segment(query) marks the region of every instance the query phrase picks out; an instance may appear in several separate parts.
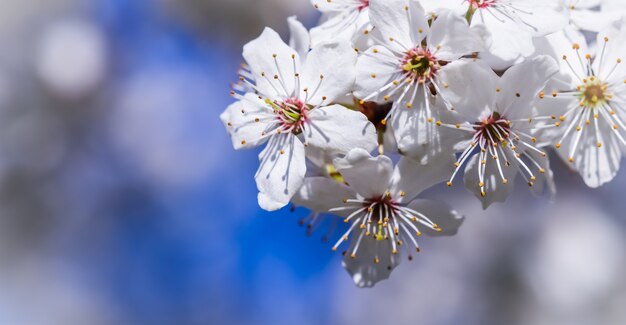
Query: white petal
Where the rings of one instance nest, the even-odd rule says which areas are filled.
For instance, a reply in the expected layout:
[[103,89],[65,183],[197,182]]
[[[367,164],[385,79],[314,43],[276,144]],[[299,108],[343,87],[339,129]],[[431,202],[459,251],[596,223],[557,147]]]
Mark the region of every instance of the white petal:
[[[277,97],[292,97],[295,87],[295,82],[294,73],[300,71],[300,58],[296,51],[285,44],[276,32],[270,28],[265,28],[262,34],[256,39],[246,44],[243,49],[243,57],[250,67],[251,71],[255,75],[257,87],[261,94],[273,100]],[[294,60],[295,62],[295,72],[294,69]],[[261,76],[265,73],[265,77]]]
[[[367,97],[371,101],[384,102],[383,98],[389,91],[383,92],[374,97],[369,97],[369,95],[377,92],[387,85],[391,84],[395,79],[400,77],[399,71],[401,69],[399,61],[390,50],[382,46],[374,46],[366,51],[358,57],[356,67],[356,81],[354,95],[358,98],[362,99]],[[401,91],[396,92],[401,94]]]
[[543,36],[560,30],[569,24],[569,9],[562,5],[560,0],[511,0],[511,7],[516,8],[516,13],[524,24],[519,24],[531,32],[533,36]]
[[432,52],[436,54],[437,59],[447,61],[455,60],[463,56],[486,50],[486,40],[489,38],[488,33],[483,26],[476,26],[470,29],[469,25],[464,18],[459,16],[452,11],[448,10],[441,13],[432,24],[428,37],[428,45]]
[[484,64],[470,60],[459,60],[446,65],[439,73],[439,77],[438,82],[443,95],[456,109],[460,113],[464,116],[477,119],[482,117],[487,112],[494,109],[496,104],[496,92],[498,77],[489,67]]
[[528,149],[527,154],[529,155],[539,164],[540,168],[543,168],[545,172],[536,174],[537,179],[533,182],[534,184],[531,188],[531,192],[535,195],[539,196],[544,194],[544,192],[549,196],[550,200],[554,200],[556,193],[556,186],[554,180],[554,174],[550,167],[549,157],[544,157],[538,153]]
[[[573,155],[574,161],[573,166],[580,174],[587,186],[594,188],[599,187],[611,181],[616,176],[620,166],[620,161],[623,154],[623,148],[620,144],[618,139],[612,134],[611,127],[602,117],[598,121],[602,136],[602,146],[598,149],[594,123],[584,127],[582,132],[584,132],[577,148],[577,152]],[[568,162],[573,144],[573,136],[568,136],[560,148],[556,150],[565,163],[572,165]]]
[[309,33],[307,30],[297,18],[296,16],[292,16],[288,18],[288,23],[290,32],[290,36],[289,45],[292,49],[295,49],[298,54],[301,58],[305,58],[310,48],[310,38]]
[[303,183],[306,170],[305,155],[304,146],[297,137],[290,133],[281,135],[273,136],[268,143],[266,148],[259,154],[260,166],[255,176],[257,187],[259,191],[258,200],[260,207],[268,211],[278,210],[288,204],[290,200]]
[[343,158],[335,159],[334,163],[337,170],[344,178],[351,188],[366,198],[372,198],[382,196],[389,187],[390,182],[393,171],[393,165],[391,159],[385,156],[372,157],[369,152],[363,149],[353,149]]
[[[385,240],[379,241],[371,237],[363,237],[359,245],[355,258],[349,257],[352,251],[358,236],[356,236],[351,239],[351,244],[342,262],[343,266],[351,276],[353,280],[358,287],[372,287],[377,283],[388,278],[393,270],[401,261],[400,255],[391,254],[392,249],[389,240]],[[379,258],[379,263],[374,263],[375,258]]]
[[489,53],[503,61],[510,61],[515,60],[521,56],[528,56],[533,53],[534,48],[532,42],[532,35],[525,27],[509,19],[501,18],[502,14],[495,13],[496,17],[490,10],[482,9],[484,10],[477,10],[472,21],[472,27],[482,25],[491,35],[491,45],[489,49]]
[[345,205],[342,199],[355,197],[355,193],[347,186],[327,177],[307,177],[302,186],[292,198],[292,203],[298,206],[302,206],[310,209],[316,212],[326,212],[330,209],[343,206]]
[[311,44],[313,48],[322,43],[330,41],[340,41],[349,42],[357,32],[357,18],[359,14],[357,10],[355,10],[336,12],[332,12],[324,14],[323,21],[321,21],[319,25],[311,29],[310,33],[311,37]]
[[[560,70],[559,75],[555,76],[558,82],[564,85],[568,85],[571,90],[582,83],[581,79],[586,77],[586,69],[584,65],[584,55],[590,52],[583,34],[573,28],[567,28],[562,31],[544,37],[536,38],[534,42],[536,50],[534,55],[548,55],[555,59],[560,65]],[[578,52],[573,48],[573,44],[578,44],[580,48]],[[567,60],[562,59],[565,57]]]
[[618,12],[610,12],[590,10],[573,10],[571,13],[571,19],[573,24],[577,27],[583,30],[597,32],[601,31],[618,21],[622,17],[622,13]]
[[402,49],[407,50],[419,44],[427,35],[429,28],[425,13],[420,3],[416,0],[370,0],[370,20],[375,29],[379,30],[382,36],[384,41],[398,49]]
[[419,227],[426,234],[430,236],[449,236],[456,235],[465,218],[459,214],[454,210],[451,209],[447,204],[437,201],[426,199],[416,199],[409,203],[408,207],[423,214],[434,223],[437,224],[442,231],[438,232],[427,227]]
[[418,102],[423,100],[423,97],[417,97],[418,104],[414,104],[414,108],[410,109],[399,108],[395,111],[389,124],[391,126],[397,140],[398,149],[404,155],[425,163],[432,161],[438,161],[449,156],[452,147],[466,136],[467,133],[459,130],[436,126],[435,121],[445,121],[452,124],[456,123],[459,115],[449,111],[436,100],[429,96],[429,99],[431,107],[432,121],[429,122],[428,118],[419,110],[424,109],[425,104]]
[[421,0],[421,3],[424,9],[427,14],[431,14],[439,12],[446,9],[458,11],[463,13],[464,15],[467,10],[467,6],[464,2],[457,0]]
[[506,71],[499,81],[500,92],[498,92],[498,107],[501,113],[509,120],[513,120],[532,117],[532,111],[533,103],[538,100],[538,94],[543,90],[550,78],[559,71],[559,67],[553,58],[543,55],[528,59],[522,63],[515,65]]
[[331,106],[316,108],[309,112],[305,130],[303,131],[306,141],[309,145],[323,149],[332,154],[337,153],[344,154],[354,148],[362,148],[369,152],[373,150],[377,145],[377,134],[374,125],[370,123],[366,116],[360,112],[348,109],[340,105],[333,105]]
[[[626,59],[626,21],[618,28],[610,28],[599,33],[597,37],[597,45],[599,49],[593,65],[594,71],[601,81],[612,83],[623,83],[626,75],[626,62],[616,63]],[[602,49],[606,44],[606,48],[602,57]],[[607,36],[608,42],[603,39]]]
[[422,164],[409,158],[404,157],[400,159],[393,173],[390,190],[394,197],[400,197],[397,193],[404,192],[405,196],[400,198],[399,201],[404,202],[410,201],[425,190],[441,182],[450,178],[454,170],[454,164],[455,158],[450,151],[447,157],[440,157],[438,161],[431,161],[426,164]]
[[[339,43],[334,42],[330,43],[324,43],[317,46],[308,53],[301,75],[301,84],[300,95],[302,99],[307,98],[307,104],[316,105],[323,103],[332,103],[334,100],[343,96],[351,91],[354,85],[356,72],[355,68],[357,55],[353,48],[347,43],[343,42]],[[305,88],[309,88],[307,92],[303,92]]]
[[517,175],[517,167],[513,164],[509,166],[502,165],[504,177],[508,180],[508,184],[504,184],[497,168],[496,162],[489,156],[487,159],[484,181],[485,185],[485,196],[481,196],[481,190],[479,186],[480,180],[478,170],[480,166],[479,159],[479,155],[475,155],[471,159],[466,168],[464,178],[465,187],[477,197],[482,203],[483,209],[487,209],[493,202],[504,202],[508,197],[514,186],[514,181]]
[[233,145],[235,149],[248,148],[254,148],[268,139],[261,135],[270,125],[273,121],[275,115],[267,105],[254,94],[249,93],[244,96],[244,99],[231,104],[220,116],[220,118],[230,134]]

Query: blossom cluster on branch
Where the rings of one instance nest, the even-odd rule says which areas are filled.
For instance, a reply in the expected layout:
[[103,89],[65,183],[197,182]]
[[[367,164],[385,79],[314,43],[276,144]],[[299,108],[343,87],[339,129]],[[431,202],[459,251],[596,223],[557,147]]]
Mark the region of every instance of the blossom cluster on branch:
[[[273,29],[266,28],[259,37],[244,46],[240,77],[231,94],[237,100],[220,115],[236,149],[264,147],[259,156],[260,166],[255,176],[260,207],[273,212],[291,203],[313,210],[304,221],[312,230],[325,218],[337,218],[348,224],[348,229],[331,249],[335,250],[345,243],[343,264],[358,286],[371,286],[387,278],[400,261],[401,251],[411,261],[421,235],[446,236],[455,234],[465,219],[445,203],[419,198],[421,192],[441,182],[451,186],[461,181],[486,209],[494,202],[504,202],[514,188],[514,182],[523,180],[534,194],[554,197],[556,190],[548,157],[553,150],[593,189],[614,179],[626,146],[626,68],[619,57],[626,54],[626,22],[622,21],[626,8],[622,0],[310,0],[321,13],[320,23],[309,31],[293,17],[287,19],[291,34],[287,44]],[[590,34],[598,39],[587,44]]]

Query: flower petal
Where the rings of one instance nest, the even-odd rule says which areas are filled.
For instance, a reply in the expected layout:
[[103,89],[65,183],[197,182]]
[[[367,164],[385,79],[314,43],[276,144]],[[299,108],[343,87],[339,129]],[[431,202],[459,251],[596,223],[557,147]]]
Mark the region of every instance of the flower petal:
[[512,120],[528,118],[533,116],[532,109],[534,102],[538,100],[538,94],[543,90],[550,78],[559,71],[559,67],[553,58],[546,55],[541,55],[527,60],[508,69],[499,80],[499,86],[500,90],[497,95],[498,99],[498,107],[500,111],[507,119]]
[[268,211],[272,211],[277,210],[287,205],[292,197],[302,185],[306,171],[305,155],[304,146],[296,136],[290,133],[281,135],[272,136],[266,147],[259,155],[260,166],[255,176],[257,187],[259,191],[258,200],[260,207]]
[[[597,37],[597,45],[599,50],[593,65],[593,68],[600,80],[604,82],[620,84],[624,82],[624,78],[626,75],[626,62],[622,63],[626,58],[626,21],[622,21],[619,27],[613,27],[599,33]],[[602,49],[606,44],[606,47],[603,56]]]
[[267,137],[262,137],[262,133],[269,127],[273,120],[274,114],[268,106],[254,94],[250,93],[244,95],[243,99],[232,104],[219,116],[221,120],[227,129],[235,149],[249,148],[253,148],[266,141]]
[[295,205],[305,207],[317,212],[326,212],[330,209],[345,205],[342,199],[355,197],[355,193],[347,186],[327,177],[309,177],[304,180],[303,185],[293,197],[292,201]]
[[[392,249],[389,240],[385,240],[379,241],[374,238],[364,236],[359,244],[358,251],[354,259],[350,255],[353,250],[358,238],[353,237],[349,248],[342,262],[343,266],[351,276],[353,280],[358,287],[372,287],[377,283],[388,278],[395,267],[399,264],[401,259],[399,255],[391,253]],[[379,263],[373,262],[378,257]]]
[[332,105],[311,110],[308,115],[308,122],[303,133],[308,144],[312,146],[320,148],[333,154],[338,153],[344,154],[355,148],[362,148],[369,152],[377,146],[377,135],[376,130],[373,124],[369,122],[366,116],[360,112],[351,110],[340,105]]
[[372,24],[381,34],[384,42],[397,50],[411,48],[421,43],[428,33],[429,28],[425,13],[420,3],[416,0],[370,0],[370,20]]
[[484,26],[476,26],[471,29],[466,20],[449,9],[441,12],[439,16],[433,22],[429,33],[427,43],[429,47],[439,60],[452,61],[466,55],[486,50],[486,40],[490,38]]
[[323,103],[331,103],[336,99],[344,96],[352,90],[355,80],[357,54],[348,42],[330,42],[318,45],[308,53],[302,70],[301,77],[300,98],[307,98],[307,104],[314,105],[319,105]]
[[430,236],[449,236],[456,235],[465,218],[451,208],[446,204],[438,201],[426,199],[416,199],[409,203],[408,207],[423,214],[434,223],[438,225],[441,230],[440,232],[434,230],[427,227],[421,227],[424,233]]
[[461,113],[465,117],[477,120],[482,117],[486,113],[496,108],[496,92],[498,77],[491,69],[483,63],[475,62],[471,60],[459,60],[446,65],[439,73],[439,82],[443,97],[447,100],[455,107],[457,112]]
[[[454,164],[455,158],[450,151],[447,157],[441,155],[438,161],[431,161],[426,164],[422,164],[409,158],[404,157],[400,159],[394,171],[391,182],[390,190],[394,197],[399,197],[399,202],[406,202],[410,201],[425,190],[441,182],[450,178],[454,170]],[[405,196],[397,195],[401,192],[405,192]]]
[[509,181],[505,184],[502,180],[495,162],[490,158],[486,159],[486,166],[484,180],[485,196],[481,195],[479,172],[480,164],[479,159],[479,155],[475,155],[471,159],[466,168],[464,178],[465,187],[477,197],[482,203],[483,209],[487,209],[493,202],[504,202],[508,197],[514,186],[514,181],[517,175],[517,167],[513,164],[510,166],[502,166],[504,177]]
[[343,158],[334,159],[334,163],[337,170],[344,178],[351,188],[364,197],[369,198],[379,197],[383,195],[389,186],[393,171],[393,165],[391,159],[385,156],[372,157],[369,152],[363,149],[358,148],[352,150]]
[[572,156],[571,152],[575,141],[573,136],[569,136],[563,142],[560,148],[556,150],[559,155],[569,165],[570,154],[574,159],[573,166],[580,174],[587,186],[594,188],[599,187],[611,181],[617,174],[620,167],[620,163],[624,150],[618,139],[611,132],[612,125],[610,125],[602,118],[598,119],[599,131],[602,136],[602,146],[598,148],[597,143],[596,132],[594,122],[583,128],[580,142],[577,146],[577,151]]
[[306,57],[307,54],[310,48],[310,38],[308,30],[303,25],[297,18],[296,16],[292,16],[288,18],[288,22],[290,33],[290,37],[289,44],[290,48],[295,49],[299,56],[302,58]]
[[292,97],[295,87],[295,81],[294,74],[300,70],[300,59],[298,53],[287,45],[283,41],[277,33],[270,28],[265,28],[261,35],[257,38],[246,44],[243,49],[243,56],[255,77],[257,88],[262,95],[268,97],[273,100],[279,97]]
[[356,81],[354,95],[358,98],[362,99],[367,97],[369,101],[375,101],[380,103],[385,102],[384,97],[388,92],[382,92],[373,97],[369,95],[379,92],[385,86],[392,84],[395,78],[399,78],[400,65],[400,61],[396,58],[392,52],[383,46],[374,46],[366,51],[358,57],[356,67]]

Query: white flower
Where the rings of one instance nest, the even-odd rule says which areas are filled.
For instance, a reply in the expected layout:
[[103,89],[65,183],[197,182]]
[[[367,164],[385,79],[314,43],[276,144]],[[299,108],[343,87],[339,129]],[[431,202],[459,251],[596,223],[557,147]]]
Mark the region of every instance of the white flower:
[[326,41],[344,39],[353,43],[358,46],[365,42],[365,38],[371,30],[371,26],[369,22],[369,0],[311,0],[315,8],[322,12],[321,20],[319,25],[311,29],[311,38],[313,46]]
[[451,166],[442,164],[426,165],[418,164],[409,159],[402,158],[394,170],[392,160],[385,156],[372,157],[366,150],[354,149],[344,158],[335,159],[334,164],[345,183],[341,183],[326,177],[307,178],[300,192],[299,203],[318,211],[329,211],[344,217],[344,221],[351,224],[349,229],[332,248],[336,250],[340,244],[352,237],[343,263],[357,285],[370,287],[379,281],[387,278],[393,269],[400,261],[398,254],[402,247],[407,247],[408,258],[413,259],[409,248],[420,251],[417,239],[422,233],[435,236],[454,235],[464,219],[444,204],[434,201],[416,198],[422,191],[444,180],[451,171]]
[[543,108],[549,110],[563,119],[555,145],[560,156],[566,161],[570,162],[581,175],[588,186],[596,188],[612,180],[618,172],[626,141],[626,69],[621,58],[626,52],[626,26],[622,25],[620,29],[613,28],[598,34],[596,55],[590,55],[584,36],[574,31],[569,31],[548,37],[542,50],[558,57],[561,63],[561,74],[545,92],[549,94]]
[[[360,56],[357,62],[357,76],[355,96],[364,101],[388,102],[393,101],[393,105],[384,121],[389,120],[395,135],[399,149],[404,153],[422,148],[421,144],[425,142],[434,142],[436,128],[432,127],[432,122],[437,119],[440,110],[435,107],[435,99],[440,93],[441,84],[438,80],[438,75],[446,69],[445,65],[462,57],[484,49],[482,28],[471,29],[463,18],[449,11],[443,12],[432,20],[431,26],[420,4],[415,0],[371,0],[370,5],[370,20],[374,27],[372,34],[378,45],[373,46]],[[409,152],[414,156],[419,156],[425,152]]]
[[338,105],[330,105],[334,99],[349,92],[354,82],[355,51],[347,44],[337,43],[323,43],[312,50],[301,60],[299,53],[284,43],[276,32],[267,27],[259,37],[244,46],[243,56],[249,67],[249,72],[240,78],[247,86],[242,89],[253,89],[255,93],[249,92],[242,95],[232,92],[239,101],[229,106],[220,117],[230,133],[235,149],[250,148],[269,142],[259,156],[260,166],[255,177],[259,191],[258,200],[261,207],[267,210],[275,210],[285,206],[302,184],[306,172],[305,155],[305,146],[312,146],[331,152],[344,153],[353,148],[373,149],[376,145],[375,129],[363,114]]
[[508,62],[512,62],[521,58],[530,56],[534,50],[532,39],[537,36],[543,36],[560,30],[567,25],[569,21],[568,10],[561,5],[560,0],[467,0],[470,6],[470,10],[473,14],[471,22],[471,26],[482,25],[487,29],[491,35],[492,42],[488,52],[485,57],[489,59],[493,67],[498,69],[506,67]]
[[504,201],[510,193],[516,175],[520,174],[537,193],[541,193],[546,179],[550,189],[553,189],[546,153],[536,147],[537,140],[533,132],[545,127],[552,127],[552,124],[543,125],[557,118],[551,116],[541,117],[533,110],[534,102],[542,97],[541,92],[551,76],[558,72],[558,67],[555,61],[547,56],[539,56],[528,60],[507,70],[500,79],[488,66],[481,62],[461,61],[450,64],[448,69],[440,77],[447,86],[443,90],[449,100],[454,104],[459,120],[455,123],[445,123],[438,120],[437,125],[459,130],[465,134],[464,149],[455,165],[456,169],[448,183],[449,187],[460,169],[465,165],[465,186],[482,201],[483,208],[487,208],[491,203]]

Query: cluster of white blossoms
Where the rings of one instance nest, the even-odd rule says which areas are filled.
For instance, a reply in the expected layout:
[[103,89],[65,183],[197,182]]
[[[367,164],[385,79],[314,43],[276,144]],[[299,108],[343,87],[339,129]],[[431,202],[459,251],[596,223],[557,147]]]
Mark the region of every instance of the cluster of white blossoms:
[[[417,197],[423,191],[441,182],[454,187],[463,173],[463,184],[487,209],[493,202],[504,202],[514,188],[515,180],[523,179],[533,193],[553,197],[556,191],[548,157],[553,150],[592,188],[613,180],[626,150],[626,67],[620,57],[626,54],[626,23],[621,22],[626,10],[625,0],[310,0],[321,13],[320,24],[309,31],[293,17],[288,19],[291,35],[287,45],[273,29],[266,28],[259,37],[244,46],[240,78],[230,94],[237,100],[220,115],[236,149],[264,146],[259,156],[260,166],[255,176],[258,192],[258,204],[270,212],[291,204],[311,209],[311,215],[303,220],[312,232],[324,219],[335,218],[349,224],[332,249],[337,250],[344,244],[344,265],[358,286],[371,286],[388,277],[404,255],[411,261],[420,248],[418,239],[422,233],[431,236],[454,236],[465,218],[444,203]],[[596,35],[598,41],[585,42]]]

